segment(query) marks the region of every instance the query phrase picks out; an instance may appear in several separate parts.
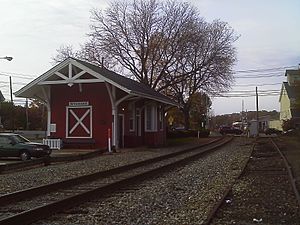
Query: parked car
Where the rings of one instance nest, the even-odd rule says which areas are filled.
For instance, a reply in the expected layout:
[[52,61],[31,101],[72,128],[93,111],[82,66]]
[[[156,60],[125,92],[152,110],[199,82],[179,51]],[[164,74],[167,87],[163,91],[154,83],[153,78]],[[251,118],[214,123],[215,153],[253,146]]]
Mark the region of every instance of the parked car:
[[219,130],[219,131],[222,135],[229,134],[233,134],[240,135],[244,132],[243,131],[237,128],[229,126],[222,126]]
[[280,134],[283,132],[279,130],[274,128],[268,128],[265,130],[265,134],[267,135],[276,134]]
[[51,150],[49,146],[39,143],[30,142],[29,140],[22,136],[17,134],[9,133],[0,133],[0,157],[20,157],[20,159],[24,161],[27,160],[31,159],[31,157],[41,157],[48,156],[51,154]]

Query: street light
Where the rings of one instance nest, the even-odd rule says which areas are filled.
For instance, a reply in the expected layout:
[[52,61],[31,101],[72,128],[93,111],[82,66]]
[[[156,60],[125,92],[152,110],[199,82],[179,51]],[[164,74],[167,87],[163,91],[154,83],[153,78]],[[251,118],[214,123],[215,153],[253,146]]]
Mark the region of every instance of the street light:
[[3,57],[0,57],[0,59],[5,59],[9,61],[10,61],[14,58],[13,57],[7,56]]

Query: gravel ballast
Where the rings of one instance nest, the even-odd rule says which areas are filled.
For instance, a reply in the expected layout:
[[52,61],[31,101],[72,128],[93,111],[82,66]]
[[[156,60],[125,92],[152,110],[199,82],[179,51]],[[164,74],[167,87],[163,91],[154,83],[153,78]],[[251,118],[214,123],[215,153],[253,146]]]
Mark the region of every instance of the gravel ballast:
[[47,184],[53,183],[72,178],[97,172],[105,170],[136,162],[172,152],[178,151],[182,149],[199,145],[214,140],[210,138],[211,139],[202,139],[192,144],[168,148],[156,148],[154,149],[148,148],[121,150],[120,152],[112,154],[104,154],[98,157],[89,159],[71,162],[67,162],[62,164],[55,164],[44,167],[40,167],[8,174],[0,174],[1,181],[0,186],[0,195],[6,194],[12,192]]
[[283,160],[268,138],[262,138],[258,140],[254,150],[243,174],[234,185],[230,194],[226,199],[229,203],[224,203],[219,209],[211,224],[215,225],[226,224],[256,224],[281,225],[285,224],[292,225],[300,225],[300,209],[297,203],[296,197],[289,179],[287,170]]
[[40,221],[35,224],[103,224],[203,224],[209,212],[222,195],[226,188],[231,185],[239,174],[241,169],[248,159],[252,149],[251,140],[241,138],[235,140],[201,159],[171,172],[165,173],[156,178],[134,186],[129,187],[111,195],[104,199],[98,199],[68,210],[63,213],[57,214],[43,221]]

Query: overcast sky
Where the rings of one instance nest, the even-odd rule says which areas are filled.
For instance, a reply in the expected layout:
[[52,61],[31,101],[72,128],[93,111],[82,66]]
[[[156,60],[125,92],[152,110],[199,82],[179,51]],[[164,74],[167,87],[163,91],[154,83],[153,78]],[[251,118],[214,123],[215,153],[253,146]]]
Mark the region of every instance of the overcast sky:
[[[8,74],[12,76],[13,84],[13,91],[16,91],[36,77],[42,74],[52,67],[50,63],[58,48],[63,44],[70,44],[76,47],[87,40],[86,35],[89,31],[90,17],[90,9],[95,8],[104,9],[107,5],[108,0],[53,0],[49,1],[31,0],[0,0],[0,57],[8,55],[14,58],[11,62],[0,60],[0,89],[8,100],[9,98]],[[240,36],[239,40],[235,43],[238,53],[238,60],[235,66],[235,71],[257,69],[265,69],[292,66],[297,69],[300,62],[300,12],[300,0],[254,0],[250,1],[234,0],[188,0],[199,9],[201,15],[208,21],[219,19],[229,23]],[[286,80],[283,69],[262,74],[270,77],[254,78],[237,78],[243,76],[252,76],[256,73],[238,73],[230,95],[239,96],[237,90],[254,91],[257,84],[259,90],[280,90],[282,81]],[[255,97],[243,97],[225,98],[213,98],[213,114],[222,114],[236,112],[240,112],[242,108],[242,100],[244,100],[244,110],[255,110]],[[279,110],[279,95],[260,97],[259,106],[261,110]]]

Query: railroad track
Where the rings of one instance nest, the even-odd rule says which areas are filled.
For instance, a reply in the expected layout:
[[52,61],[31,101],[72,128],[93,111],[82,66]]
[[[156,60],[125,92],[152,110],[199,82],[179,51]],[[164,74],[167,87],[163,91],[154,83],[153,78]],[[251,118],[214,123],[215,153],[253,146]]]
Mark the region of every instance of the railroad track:
[[16,162],[14,161],[9,163],[3,162],[5,163],[0,163],[0,174],[17,172],[21,170],[28,170],[33,168],[42,167],[55,164],[64,163],[81,160],[83,160],[99,156],[100,155],[106,151],[103,150],[97,150],[92,152],[84,154],[68,156],[54,157],[48,157],[50,156],[39,158],[33,159],[25,161],[20,161]]
[[[287,176],[293,189],[294,194],[299,207],[300,207],[300,200],[299,193],[296,187],[294,178],[290,167],[284,155],[281,151],[276,143],[272,138],[268,138],[268,141],[264,144],[268,143],[269,147],[265,150],[259,149],[259,151],[254,151],[259,140],[263,140],[259,138],[253,146],[251,155],[245,164],[239,175],[236,177],[236,182],[246,173],[255,174],[262,176]],[[243,219],[235,218],[235,214],[231,213],[230,209],[225,209],[225,212],[219,213],[220,209],[226,207],[226,204],[231,204],[232,201],[235,201],[232,191],[235,183],[232,183],[232,185],[228,186],[223,193],[210,212],[204,224],[217,224],[229,222],[227,221],[217,220],[225,214],[230,215],[230,221],[239,224],[239,222],[244,223]],[[252,203],[255,202],[259,205],[264,202],[272,201],[271,199],[265,200],[261,199],[258,197],[255,199],[251,199]],[[253,218],[253,222],[259,223],[262,222],[262,219]],[[236,210],[240,213],[242,212],[239,205]],[[251,208],[248,204],[249,209],[248,209],[251,215]],[[245,197],[242,201],[247,201]],[[283,194],[282,198],[286,197]],[[242,217],[244,215],[239,215]]]
[[[0,225],[9,225],[20,224],[20,220],[25,225],[50,216],[56,213],[88,201],[96,197],[102,197],[107,194],[128,186],[134,184],[172,169],[186,164],[199,158],[205,154],[222,146],[233,139],[226,137],[209,143],[204,145],[191,148],[135,163],[112,169],[51,184],[37,187],[0,196]],[[32,208],[33,204],[37,207]]]

